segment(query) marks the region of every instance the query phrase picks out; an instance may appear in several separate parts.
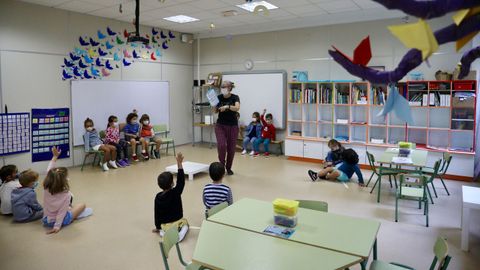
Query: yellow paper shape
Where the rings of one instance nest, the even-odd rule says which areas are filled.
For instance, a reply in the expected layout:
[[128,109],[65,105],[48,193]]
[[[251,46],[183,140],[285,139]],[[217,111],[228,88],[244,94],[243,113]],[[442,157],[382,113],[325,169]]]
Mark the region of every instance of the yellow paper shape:
[[[480,13],[480,6],[470,9],[466,9],[459,11],[454,15],[453,14],[453,19],[456,25],[458,25],[462,23],[464,19]],[[479,33],[478,31],[473,33],[472,33],[456,41],[456,50],[458,51],[466,44],[477,34]]]
[[90,58],[95,58],[96,56],[96,55],[95,51],[91,48],[89,49],[88,50],[88,54]]
[[470,11],[470,9],[464,9],[457,12],[452,16],[453,20],[457,26],[458,25],[466,18],[466,17]]
[[398,38],[407,48],[413,48],[417,49],[421,51],[423,60],[424,60],[437,51],[439,46],[433,33],[430,27],[424,20],[420,19],[418,22],[409,24],[390,26],[388,28],[392,34]]
[[268,8],[263,5],[257,5],[254,9],[254,14],[258,14],[259,12],[263,11],[263,13],[266,17],[267,16],[269,15],[269,11]]

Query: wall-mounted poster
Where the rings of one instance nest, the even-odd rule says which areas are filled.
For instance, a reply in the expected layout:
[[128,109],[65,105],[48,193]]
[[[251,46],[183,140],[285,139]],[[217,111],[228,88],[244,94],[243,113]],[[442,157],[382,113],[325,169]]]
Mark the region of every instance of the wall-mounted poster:
[[59,158],[66,158],[70,157],[70,146],[69,131],[70,115],[69,108],[59,108],[57,109],[32,109],[32,162],[48,160],[52,158],[51,148],[54,146],[58,146],[61,150],[61,154]]
[[27,111],[27,113],[16,113],[0,114],[0,156],[9,155],[18,153],[29,152],[30,150],[30,115]]

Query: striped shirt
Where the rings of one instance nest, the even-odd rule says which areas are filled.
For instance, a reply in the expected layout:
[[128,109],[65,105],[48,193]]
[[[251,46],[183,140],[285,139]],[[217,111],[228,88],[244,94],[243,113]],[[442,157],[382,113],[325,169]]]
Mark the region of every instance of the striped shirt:
[[233,199],[231,189],[227,186],[223,184],[218,184],[212,183],[214,184],[208,184],[204,187],[203,196],[203,202],[207,209],[209,209],[214,206],[226,201],[230,206],[233,202]]

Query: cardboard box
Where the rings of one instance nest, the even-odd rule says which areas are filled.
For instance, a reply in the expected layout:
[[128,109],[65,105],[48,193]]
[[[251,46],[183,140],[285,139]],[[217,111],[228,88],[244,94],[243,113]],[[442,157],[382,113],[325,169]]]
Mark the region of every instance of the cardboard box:
[[474,105],[475,98],[470,98],[462,99],[454,97],[453,99],[452,97],[452,107],[457,108],[472,108],[473,110],[475,103]]

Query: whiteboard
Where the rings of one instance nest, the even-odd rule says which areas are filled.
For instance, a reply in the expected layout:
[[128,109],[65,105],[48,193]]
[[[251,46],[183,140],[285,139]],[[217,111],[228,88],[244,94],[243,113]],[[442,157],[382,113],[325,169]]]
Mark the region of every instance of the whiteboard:
[[226,81],[226,80],[234,82],[235,86],[233,93],[239,96],[241,105],[240,114],[240,122],[243,124],[251,123],[252,113],[256,111],[261,114],[263,109],[267,109],[267,113],[271,113],[273,116],[274,124],[277,129],[284,129],[286,125],[285,115],[286,79],[286,71],[259,71],[254,73],[236,72],[228,72],[222,74],[222,81]]
[[169,125],[169,83],[165,81],[88,81],[71,81],[72,120],[74,146],[83,145],[84,121],[87,117],[92,119],[96,128],[98,131],[106,129],[108,118],[111,114],[117,116],[120,123],[124,123],[128,114],[134,109],[138,110],[139,118],[145,113],[149,115],[152,124],[165,124]]

